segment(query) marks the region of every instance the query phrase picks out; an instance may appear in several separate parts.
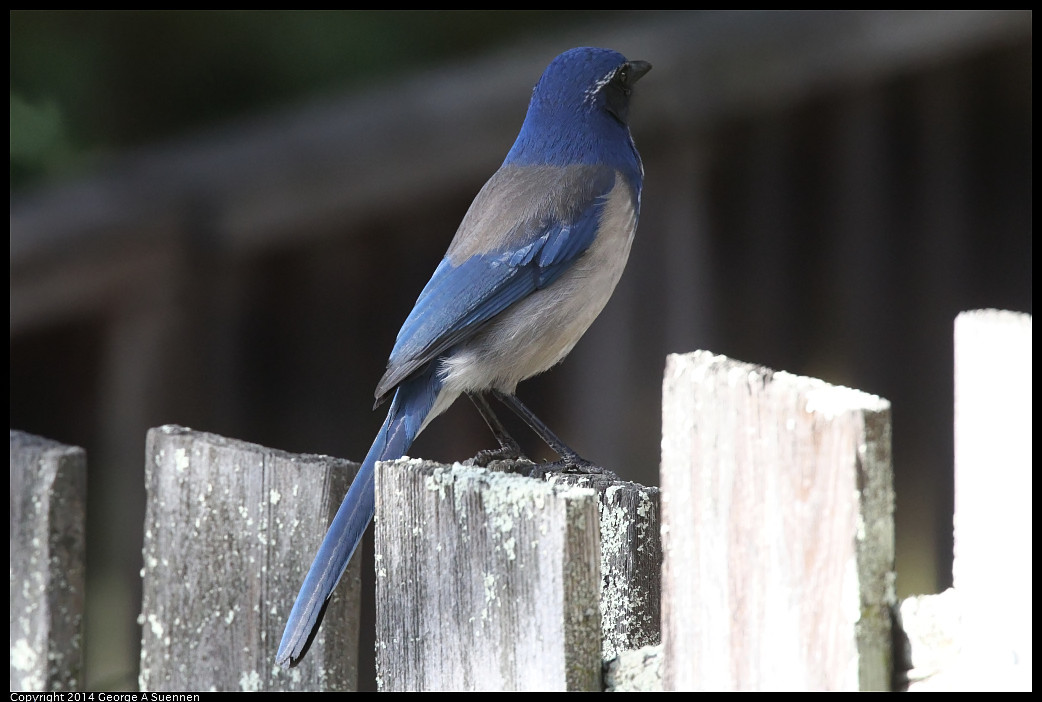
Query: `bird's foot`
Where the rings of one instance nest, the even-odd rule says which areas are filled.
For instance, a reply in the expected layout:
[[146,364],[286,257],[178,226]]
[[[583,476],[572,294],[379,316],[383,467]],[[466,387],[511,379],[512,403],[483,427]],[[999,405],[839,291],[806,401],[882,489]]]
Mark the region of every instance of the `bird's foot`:
[[619,476],[612,471],[589,461],[575,454],[571,454],[562,457],[559,461],[535,464],[530,472],[530,476],[542,478],[551,473],[566,473],[588,475],[601,475],[608,479],[616,481],[620,480]]
[[511,439],[505,441],[501,441],[501,446],[497,449],[486,449],[479,452],[475,456],[464,463],[468,465],[472,465],[480,467],[488,467],[493,461],[514,460],[524,459],[529,460],[522,452],[519,445]]

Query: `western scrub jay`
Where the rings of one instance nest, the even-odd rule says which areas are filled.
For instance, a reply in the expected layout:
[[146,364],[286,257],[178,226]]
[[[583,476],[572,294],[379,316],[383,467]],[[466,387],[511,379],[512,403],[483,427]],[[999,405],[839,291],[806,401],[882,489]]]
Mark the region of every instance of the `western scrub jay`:
[[597,48],[574,48],[553,59],[536,85],[520,133],[500,168],[478,193],[443,258],[403,324],[376,392],[377,405],[391,398],[390,410],[318,551],[291,612],[276,658],[282,666],[294,666],[305,654],[327,603],[374,514],[374,465],[402,457],[420,432],[461,394],[468,394],[496,436],[501,448],[487,455],[520,456],[519,448],[494,415],[485,395],[492,395],[524,419],[563,460],[554,466],[598,470],[571,450],[513,395],[518,382],[543,372],[562,360],[601,312],[623,272],[637,223],[644,169],[628,128],[628,111],[633,84],[652,68],[646,61],[629,61],[618,52]]

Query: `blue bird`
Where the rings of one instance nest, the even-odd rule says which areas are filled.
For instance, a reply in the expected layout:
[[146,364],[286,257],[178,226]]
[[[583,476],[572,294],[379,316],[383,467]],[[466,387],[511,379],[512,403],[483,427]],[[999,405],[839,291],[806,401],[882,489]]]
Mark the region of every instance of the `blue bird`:
[[577,47],[554,58],[535,87],[521,131],[501,166],[477,195],[443,258],[403,324],[376,392],[377,406],[391,397],[390,410],[318,551],[291,612],[276,658],[281,666],[294,666],[307,651],[331,595],[374,514],[374,467],[376,462],[401,458],[429,422],[448,408],[461,393],[470,396],[501,446],[483,457],[520,456],[519,447],[493,413],[486,396],[493,396],[518,415],[563,459],[551,468],[569,467],[594,473],[600,470],[571,450],[513,395],[519,382],[552,368],[567,355],[604,307],[624,270],[637,224],[644,170],[627,125],[632,86],[652,67],[645,61],[630,61],[613,50]]

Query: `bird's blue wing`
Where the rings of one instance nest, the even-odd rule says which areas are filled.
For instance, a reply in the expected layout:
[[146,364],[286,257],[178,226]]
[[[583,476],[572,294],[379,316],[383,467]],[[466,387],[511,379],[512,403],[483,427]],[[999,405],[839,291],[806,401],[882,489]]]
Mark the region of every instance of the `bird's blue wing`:
[[[585,166],[555,171],[557,178],[546,178],[546,169],[535,169],[527,188],[519,196],[513,183],[483,198],[479,195],[445,258],[441,262],[403,325],[389,359],[388,368],[376,391],[378,402],[398,384],[452,346],[474,334],[481,326],[517,301],[557,280],[595,240],[607,198],[615,183],[616,173],[608,168]],[[495,217],[470,216],[478,208],[492,208],[509,214]],[[541,203],[538,207],[519,210],[511,202]]]

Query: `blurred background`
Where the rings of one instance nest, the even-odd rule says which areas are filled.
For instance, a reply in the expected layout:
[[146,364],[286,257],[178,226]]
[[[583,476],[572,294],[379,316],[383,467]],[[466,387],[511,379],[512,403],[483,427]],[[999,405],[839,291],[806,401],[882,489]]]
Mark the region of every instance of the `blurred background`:
[[[472,198],[502,160],[519,128],[535,81],[555,54],[577,45],[603,45],[655,64],[639,86],[630,119],[646,172],[641,220],[627,271],[603,315],[562,366],[519,387],[519,396],[579,452],[634,481],[657,485],[662,374],[666,354],[702,349],[882,395],[893,403],[899,595],[936,592],[951,584],[952,324],[959,310],[990,307],[1032,312],[1031,12],[1016,11],[932,12],[158,12],[12,12],[11,25],[10,427],[87,448],[89,468],[87,683],[89,689],[132,689],[136,685],[145,431],[172,422],[285,450],[362,459],[384,415],[372,410],[372,394],[400,325],[443,253]],[[409,453],[451,462],[493,445],[470,403],[461,402],[428,429]],[[373,687],[371,657],[361,671],[362,687]],[[532,455],[549,457],[535,441],[519,431]]]

